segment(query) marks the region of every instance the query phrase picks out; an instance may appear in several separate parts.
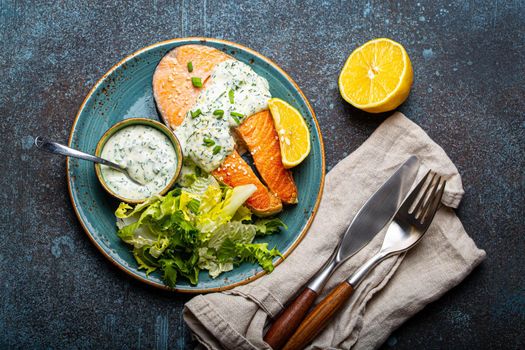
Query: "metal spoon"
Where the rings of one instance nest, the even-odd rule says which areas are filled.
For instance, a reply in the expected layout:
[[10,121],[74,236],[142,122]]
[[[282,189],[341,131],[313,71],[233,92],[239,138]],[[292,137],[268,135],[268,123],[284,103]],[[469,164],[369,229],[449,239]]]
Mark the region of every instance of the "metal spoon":
[[140,185],[145,185],[145,183],[139,179],[131,175],[126,167],[112,162],[102,158],[73,149],[64,145],[54,142],[48,141],[39,136],[35,138],[35,142],[36,147],[47,152],[57,154],[68,156],[81,159],[90,161],[108,166],[123,173],[127,176],[133,181]]

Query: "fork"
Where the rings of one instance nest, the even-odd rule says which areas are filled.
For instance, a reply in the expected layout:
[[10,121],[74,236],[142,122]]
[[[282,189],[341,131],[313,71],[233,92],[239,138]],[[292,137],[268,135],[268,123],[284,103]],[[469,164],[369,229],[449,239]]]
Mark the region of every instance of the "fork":
[[410,249],[418,243],[429,227],[439,207],[445,189],[446,181],[440,176],[429,171],[413,190],[398,210],[388,228],[380,250],[346,280],[342,282],[337,286],[308,314],[299,327],[286,344],[283,350],[303,349],[319,332],[325,328],[329,320],[344,304],[363,280],[377,265],[390,256],[402,253]]

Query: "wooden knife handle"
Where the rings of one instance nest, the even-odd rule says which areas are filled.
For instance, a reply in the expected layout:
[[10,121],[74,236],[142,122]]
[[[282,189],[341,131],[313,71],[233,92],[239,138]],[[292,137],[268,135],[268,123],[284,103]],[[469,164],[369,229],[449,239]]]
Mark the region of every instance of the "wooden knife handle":
[[305,288],[293,302],[288,305],[286,309],[282,311],[269,329],[264,338],[265,341],[275,350],[279,350],[286,342],[297,328],[319,294],[308,288]]
[[284,346],[283,350],[289,350],[304,349],[328,324],[330,319],[342,306],[349,298],[352,294],[354,290],[352,286],[347,281],[343,281],[328,294],[306,317],[297,330]]

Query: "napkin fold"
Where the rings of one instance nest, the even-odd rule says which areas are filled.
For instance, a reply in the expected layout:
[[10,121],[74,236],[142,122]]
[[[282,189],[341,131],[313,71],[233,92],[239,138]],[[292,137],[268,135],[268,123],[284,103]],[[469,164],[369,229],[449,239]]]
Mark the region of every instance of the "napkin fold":
[[[324,193],[317,214],[307,235],[288,258],[271,273],[249,284],[224,292],[197,296],[186,304],[183,315],[186,322],[201,345],[209,349],[270,349],[263,339],[265,325],[282,310],[285,305],[328,259],[351,220],[363,204],[410,155],[417,155],[422,163],[415,183],[431,168],[448,179],[442,202],[446,206],[440,209],[425,236],[418,245],[406,253],[388,258],[371,272],[340,311],[306,349],[369,349],[379,347],[395,329],[427,304],[438,298],[465,278],[485,257],[485,251],[478,249],[451,208],[457,208],[464,193],[459,173],[444,151],[418,126],[397,111],[381,124],[371,136],[355,151],[335,166],[326,176]],[[386,231],[386,227],[369,244],[340,267],[329,281],[317,302],[379,250]]]

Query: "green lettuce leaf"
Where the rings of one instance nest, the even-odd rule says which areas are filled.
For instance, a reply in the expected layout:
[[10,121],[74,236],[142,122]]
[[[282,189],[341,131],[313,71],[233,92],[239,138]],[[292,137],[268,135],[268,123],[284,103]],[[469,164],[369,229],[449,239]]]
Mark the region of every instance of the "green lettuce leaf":
[[155,259],[148,255],[147,251],[147,247],[143,247],[139,248],[135,248],[133,251],[133,254],[138,264],[139,271],[141,269],[142,269],[146,270],[146,274],[148,275],[152,272],[156,270],[159,265]]
[[282,257],[281,253],[275,248],[268,250],[268,243],[238,243],[231,240],[227,239],[223,244],[217,254],[220,261],[229,261],[232,259],[237,263],[246,262],[258,263],[267,272],[271,272],[274,270],[273,259],[278,256]]
[[201,175],[201,171],[199,167],[188,157],[184,158],[180,174],[177,180],[177,184],[178,184],[182,187],[188,187],[192,185],[194,181],[196,181]]
[[154,244],[159,238],[156,234],[151,231],[146,227],[141,227],[141,222],[137,221],[124,227],[117,231],[117,235],[125,242],[132,245],[136,248],[141,248],[144,246],[150,246]]
[[247,222],[251,221],[252,217],[252,213],[250,209],[247,207],[243,205],[238,209],[232,218],[232,221]]
[[207,270],[209,274],[212,278],[216,278],[220,273],[232,270],[234,268],[233,259],[226,261],[219,261],[214,250],[207,247],[202,247],[198,249],[199,259],[199,263],[198,261],[199,268]]
[[121,202],[119,206],[115,212],[115,216],[118,218],[128,218],[142,211],[150,205],[162,199],[164,197],[157,195],[155,195],[147,199],[145,202],[144,202],[135,206],[135,208],[131,207],[128,203]]
[[187,205],[187,206],[194,214],[198,214],[200,205],[200,201],[195,199],[192,199]]
[[173,260],[166,259],[162,259],[161,261],[162,263],[163,279],[169,287],[174,287],[176,284],[178,275],[178,271],[175,264]]
[[228,223],[223,224],[214,231],[212,235],[207,244],[208,247],[216,250],[216,251],[220,250],[225,241],[228,240],[238,243],[248,243],[252,242],[256,234],[256,229],[254,225],[246,224],[241,224],[243,223],[233,221]]
[[252,212],[242,204],[257,190],[255,185],[247,185],[230,188],[222,186],[211,176],[208,175],[194,178],[188,187],[171,191],[164,196],[153,196],[144,203],[134,206],[122,202],[115,212],[118,230],[117,235],[125,242],[133,247],[133,254],[140,269],[144,269],[147,274],[159,269],[167,285],[172,287],[176,285],[177,279],[182,277],[188,279],[190,283],[197,284],[200,269],[206,269],[214,279],[222,272],[232,270],[235,265],[248,261],[260,264],[267,271],[273,270],[272,260],[281,254],[275,249],[269,250],[266,243],[252,243],[256,235],[268,235],[278,232],[281,227],[286,227],[280,219],[263,219],[252,223]]
[[281,219],[277,218],[272,218],[268,219],[260,219],[255,222],[256,229],[257,231],[256,235],[259,236],[265,236],[274,234],[279,232],[281,227],[283,227],[286,231],[287,227],[287,226]]
[[215,206],[219,205],[222,199],[223,192],[219,184],[213,177],[209,176],[204,184],[207,186],[203,191],[202,187],[203,185],[199,180],[189,189],[194,193],[200,195],[200,201],[199,212],[201,215],[210,212]]
[[167,249],[170,244],[170,240],[166,237],[162,238],[160,238],[149,247],[149,253],[152,257],[157,258],[159,258],[162,253]]
[[170,191],[165,197],[158,196],[148,201],[148,205],[138,205],[134,208],[121,204],[117,210],[116,215],[119,221],[117,224],[119,228],[117,235],[125,242],[134,246],[134,255],[140,269],[145,269],[148,274],[160,267],[167,284],[173,286],[178,276],[183,276],[189,279],[191,283],[196,284],[198,280],[198,254],[191,253],[189,257],[187,251],[192,252],[193,247],[199,244],[198,231],[188,219],[186,214],[183,210],[187,209],[187,204],[192,202],[191,198],[181,210],[181,190]]
[[163,277],[170,288],[175,286],[178,274],[185,277],[194,285],[198,283],[198,278],[199,268],[197,264],[198,260],[198,256],[197,252],[193,252],[190,256],[186,256],[186,254],[168,254],[167,258],[160,259],[159,262],[164,273]]
[[221,215],[231,218],[244,203],[257,189],[256,185],[250,184],[235,187],[226,191],[224,202],[222,209]]
[[219,259],[216,252],[220,251],[225,241],[230,241],[242,243],[251,243],[256,233],[256,229],[254,225],[245,224],[235,221],[220,225],[211,235],[211,238],[206,243],[206,247],[199,248],[199,266],[203,269],[207,269],[211,277],[214,278],[218,276],[221,272],[229,271],[233,269],[236,255],[234,254],[227,259]]
[[278,256],[282,257],[281,253],[274,247],[273,249],[269,250],[268,247],[268,243],[253,243],[249,244],[236,244],[237,251],[242,261],[247,261],[260,264],[265,271],[270,273],[274,270],[273,259]]
[[[220,185],[216,179],[213,176],[209,175],[204,177],[197,178],[192,184],[192,185],[188,187],[183,189],[183,191],[193,194],[201,198],[207,191],[216,189],[221,191]],[[220,200],[222,193],[220,192],[218,193],[219,197],[218,200]]]
[[204,212],[196,217],[196,226],[202,233],[209,233],[214,231],[221,225],[230,221],[237,211],[243,204],[256,190],[256,186],[250,184],[248,185],[238,186],[232,189],[227,189],[223,200],[211,208],[208,212]]

